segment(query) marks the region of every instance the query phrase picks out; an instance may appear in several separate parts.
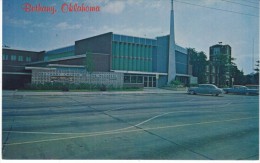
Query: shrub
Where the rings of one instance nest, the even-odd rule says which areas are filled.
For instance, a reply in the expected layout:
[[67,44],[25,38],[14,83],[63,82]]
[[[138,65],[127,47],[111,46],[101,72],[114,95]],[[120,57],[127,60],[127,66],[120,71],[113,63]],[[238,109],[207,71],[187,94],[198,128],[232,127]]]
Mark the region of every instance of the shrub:
[[106,91],[107,90],[106,85],[102,84],[100,87],[100,91]]
[[178,80],[172,80],[170,83],[170,87],[178,88],[183,87],[183,84]]

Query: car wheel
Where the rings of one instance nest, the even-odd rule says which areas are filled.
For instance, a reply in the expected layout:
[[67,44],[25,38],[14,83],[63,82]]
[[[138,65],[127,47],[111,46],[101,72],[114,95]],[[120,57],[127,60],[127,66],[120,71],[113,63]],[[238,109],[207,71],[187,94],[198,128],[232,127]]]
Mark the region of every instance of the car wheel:
[[226,91],[223,93],[227,94],[230,92]]
[[195,95],[197,94],[193,91],[190,91],[190,94]]

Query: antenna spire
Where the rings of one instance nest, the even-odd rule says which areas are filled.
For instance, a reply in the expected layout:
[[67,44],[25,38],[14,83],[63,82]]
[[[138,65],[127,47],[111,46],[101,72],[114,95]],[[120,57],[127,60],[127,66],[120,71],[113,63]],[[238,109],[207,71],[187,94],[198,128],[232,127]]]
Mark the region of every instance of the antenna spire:
[[171,10],[173,10],[173,0],[171,0]]

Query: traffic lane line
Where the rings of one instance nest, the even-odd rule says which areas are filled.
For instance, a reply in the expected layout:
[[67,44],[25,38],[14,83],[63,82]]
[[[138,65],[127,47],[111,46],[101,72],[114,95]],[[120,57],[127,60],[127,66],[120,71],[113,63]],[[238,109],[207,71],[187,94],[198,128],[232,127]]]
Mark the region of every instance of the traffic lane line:
[[[197,110],[199,111],[179,111],[167,112],[163,112],[159,114],[145,120],[134,125],[130,125],[132,126],[117,129],[105,131],[101,131],[93,132],[92,134],[107,132],[112,132],[116,131],[125,130],[133,128],[136,128],[153,120],[157,118],[159,118],[169,114],[184,113],[212,113],[212,112],[216,113],[218,111],[201,111]],[[7,132],[13,133],[28,134],[32,134],[53,135],[75,135],[90,134],[88,133],[67,133],[49,132],[40,132],[34,131],[36,132],[26,131],[8,131],[6,130],[2,132],[4,133],[8,133]],[[228,113],[228,114],[232,113],[233,114],[235,112],[222,112],[224,113]],[[236,113],[243,114],[248,112],[238,112]],[[81,119],[83,118],[81,117],[80,117]],[[14,123],[12,122],[11,122],[9,123]]]
[[[194,111],[190,111],[186,110],[188,111],[181,111],[163,112],[158,112],[157,115],[156,115],[152,117],[142,121],[136,124],[130,125],[132,126],[117,129],[105,131],[98,131],[93,133],[107,132],[116,131],[117,131],[129,129],[138,127],[139,126],[149,122],[157,118],[159,118],[169,114],[184,113],[212,113],[212,112],[216,113],[218,111],[204,111],[206,110],[200,111],[201,110]],[[71,135],[88,134],[86,133],[65,133],[43,132],[33,132],[27,131],[29,132],[19,131],[8,131],[6,130],[2,132],[20,133],[37,134],[41,134],[48,135],[46,134],[55,135],[63,135],[61,134],[67,135]],[[76,119],[81,118],[79,119],[83,119],[83,117],[77,117]],[[223,112],[226,113],[232,113],[233,115],[233,112]],[[14,122],[8,122],[10,123],[5,122],[8,124],[12,123]],[[147,114],[147,112],[144,113]],[[241,113],[240,111],[239,113]],[[149,114],[151,114],[150,112]]]
[[141,128],[129,130],[115,131],[109,131],[97,133],[93,133],[85,134],[77,136],[57,138],[52,139],[48,139],[32,141],[20,142],[15,143],[11,143],[3,144],[5,146],[21,145],[28,144],[40,143],[47,142],[57,141],[73,139],[91,137],[96,136],[100,136],[116,134],[129,133],[134,132],[138,132],[148,130],[148,131],[152,130],[156,130],[173,128],[184,127],[200,125],[212,124],[217,123],[221,123],[237,121],[248,120],[254,119],[258,119],[260,117],[254,116],[256,117],[244,117],[233,119],[229,119],[218,121],[208,121],[193,123],[182,124],[176,125],[166,126],[146,128]]

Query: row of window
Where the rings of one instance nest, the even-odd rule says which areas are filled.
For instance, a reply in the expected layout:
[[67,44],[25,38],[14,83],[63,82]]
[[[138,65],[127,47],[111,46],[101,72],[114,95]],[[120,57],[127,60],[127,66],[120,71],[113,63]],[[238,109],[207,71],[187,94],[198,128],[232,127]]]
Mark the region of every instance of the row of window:
[[113,37],[113,41],[123,42],[130,43],[143,44],[148,45],[157,46],[157,40],[153,39],[143,38],[128,36],[114,34]]
[[152,58],[139,57],[135,57],[123,56],[113,56],[113,58],[122,58],[136,60],[143,60],[152,61]]
[[137,75],[125,75],[124,78],[124,83],[129,84],[144,84],[144,87],[156,87],[156,77],[154,76],[149,76],[143,75],[145,76]]
[[31,62],[31,57],[29,56],[24,57],[24,56],[11,55],[3,54],[3,60],[7,61],[8,60],[15,61],[24,62],[22,61]]

